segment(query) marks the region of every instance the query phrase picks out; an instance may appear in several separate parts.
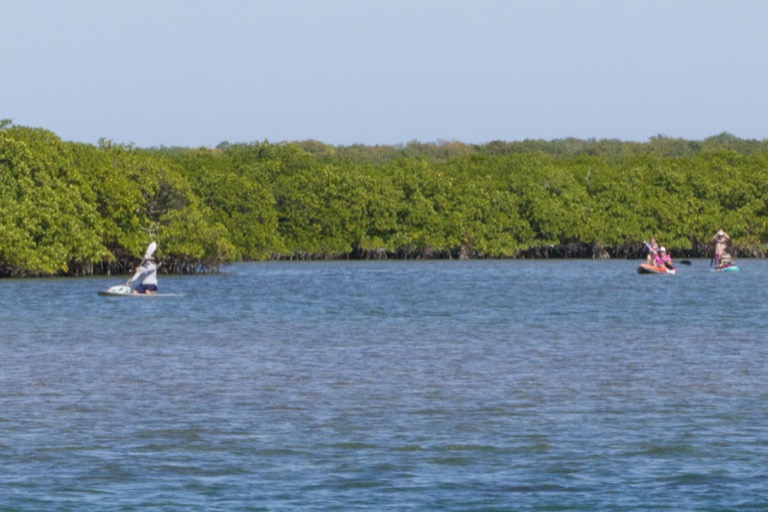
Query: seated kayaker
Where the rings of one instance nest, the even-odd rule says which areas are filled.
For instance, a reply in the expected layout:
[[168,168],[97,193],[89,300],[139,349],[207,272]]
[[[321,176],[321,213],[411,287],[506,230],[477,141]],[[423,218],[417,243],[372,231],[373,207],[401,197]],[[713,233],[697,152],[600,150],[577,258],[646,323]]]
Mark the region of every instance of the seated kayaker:
[[656,243],[655,237],[651,237],[650,242],[644,241],[644,243],[648,250],[646,261],[649,264],[653,264],[654,257],[658,252],[659,247],[657,241]]
[[654,260],[654,264],[659,267],[665,267],[670,269],[674,269],[674,266],[672,262],[671,256],[667,253],[666,248],[662,246],[655,255]]
[[153,257],[149,256],[144,259],[140,267],[137,268],[135,274],[125,283],[132,288],[132,293],[145,294],[156,294],[158,289],[157,282],[157,268]]
[[721,269],[728,268],[734,264],[732,256],[728,252],[724,252],[720,257],[720,260],[716,266],[716,268]]

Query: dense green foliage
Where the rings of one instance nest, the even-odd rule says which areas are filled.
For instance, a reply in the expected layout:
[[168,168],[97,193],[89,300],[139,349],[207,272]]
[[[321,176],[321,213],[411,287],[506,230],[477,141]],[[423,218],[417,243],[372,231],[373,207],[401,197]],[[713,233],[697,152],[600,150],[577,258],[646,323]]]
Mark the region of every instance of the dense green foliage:
[[570,257],[632,257],[641,254],[643,240],[653,236],[679,255],[707,255],[711,235],[721,227],[729,232],[739,254],[763,257],[768,231],[768,142],[742,140],[727,134],[693,142],[656,136],[646,143],[571,139],[552,141],[495,142],[472,146],[458,142],[412,143],[401,146],[329,146],[319,142],[223,144],[214,149],[164,148],[143,149],[101,141],[98,146],[63,141],[47,130],[14,126],[5,120],[0,123],[0,276],[129,272],[149,242],[155,239],[164,272],[213,271],[225,262],[277,258]]

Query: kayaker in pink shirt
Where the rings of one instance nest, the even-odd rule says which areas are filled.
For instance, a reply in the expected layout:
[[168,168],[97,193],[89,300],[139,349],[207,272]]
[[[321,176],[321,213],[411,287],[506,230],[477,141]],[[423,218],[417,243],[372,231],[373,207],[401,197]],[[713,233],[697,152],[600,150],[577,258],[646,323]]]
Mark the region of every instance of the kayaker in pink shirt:
[[654,261],[657,266],[661,267],[663,266],[672,269],[674,268],[671,257],[667,252],[665,247],[662,246],[659,250],[655,255]]

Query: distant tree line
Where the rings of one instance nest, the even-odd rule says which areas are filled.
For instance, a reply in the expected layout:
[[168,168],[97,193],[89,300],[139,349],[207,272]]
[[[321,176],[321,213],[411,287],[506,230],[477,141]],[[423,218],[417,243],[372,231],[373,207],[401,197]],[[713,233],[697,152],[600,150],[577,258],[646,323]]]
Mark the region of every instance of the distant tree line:
[[157,241],[161,271],[173,273],[213,272],[223,264],[242,260],[346,258],[434,258],[639,257],[643,240],[653,236],[679,256],[707,256],[710,237],[721,227],[730,234],[737,255],[764,257],[768,240],[768,141],[743,140],[725,133],[696,142],[657,136],[644,143],[610,140],[496,141],[481,145],[444,141],[387,146],[331,146],[315,141],[284,143],[222,143],[215,148],[138,148],[101,139],[98,145],[65,142],[49,131],[0,121],[0,276],[79,275],[129,273],[150,241]]

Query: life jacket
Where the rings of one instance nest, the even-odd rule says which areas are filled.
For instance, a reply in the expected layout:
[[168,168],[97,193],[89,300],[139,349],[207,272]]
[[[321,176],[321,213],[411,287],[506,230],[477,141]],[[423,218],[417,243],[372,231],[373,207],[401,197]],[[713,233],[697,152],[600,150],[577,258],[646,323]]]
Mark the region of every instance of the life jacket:
[[668,253],[663,255],[657,254],[655,258],[655,262],[657,266],[670,266],[669,263],[671,260],[671,258]]

